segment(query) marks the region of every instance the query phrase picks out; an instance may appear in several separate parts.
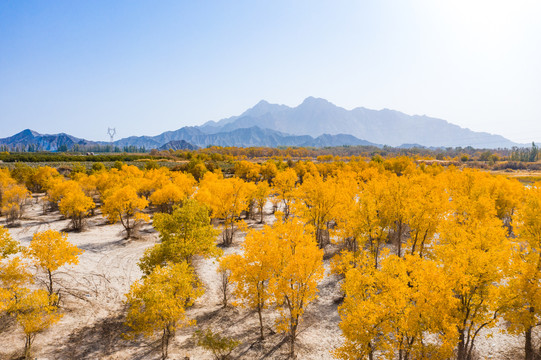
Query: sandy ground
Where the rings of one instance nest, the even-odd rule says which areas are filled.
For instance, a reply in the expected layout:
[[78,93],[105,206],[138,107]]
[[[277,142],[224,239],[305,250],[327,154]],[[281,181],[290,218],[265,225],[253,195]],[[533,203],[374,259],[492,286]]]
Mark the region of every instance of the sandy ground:
[[[142,338],[130,341],[124,339],[121,334],[127,330],[123,324],[124,318],[123,304],[124,296],[132,283],[141,277],[137,262],[147,248],[153,245],[158,239],[157,234],[149,224],[143,226],[139,239],[126,241],[120,224],[110,225],[98,214],[88,220],[88,229],[80,233],[68,232],[68,240],[84,250],[78,265],[61,268],[56,280],[63,294],[62,320],[44,333],[37,335],[34,345],[35,355],[38,359],[160,359],[159,339],[149,340]],[[198,322],[196,326],[178,330],[170,346],[170,359],[213,359],[212,355],[196,345],[192,335],[195,329],[210,328],[242,342],[231,355],[235,359],[287,359],[288,347],[283,335],[273,331],[275,316],[271,310],[265,311],[266,339],[259,342],[259,324],[256,312],[236,307],[223,308],[220,303],[219,282],[216,259],[198,259],[195,263],[196,270],[206,289],[205,293],[187,313]],[[331,359],[330,351],[342,343],[338,326],[339,318],[337,301],[341,296],[339,278],[329,273],[329,259],[325,263],[326,275],[319,285],[319,297],[307,309],[299,333],[297,351],[299,359]],[[34,203],[27,211],[20,227],[9,228],[11,235],[25,246],[29,244],[34,232],[50,229],[65,230],[69,224],[58,212],[43,215],[40,204]],[[489,338],[482,336],[478,341],[479,359],[516,359],[521,357],[522,338],[513,337],[495,330]],[[24,341],[23,333],[13,321],[5,317],[0,319],[0,359],[16,359],[22,352]],[[224,249],[225,254],[239,252],[244,234],[237,234],[233,246]],[[248,221],[248,226],[258,228],[262,226],[255,221]],[[266,215],[266,221],[271,222],[274,216]],[[271,209],[270,204],[265,210],[269,214]]]

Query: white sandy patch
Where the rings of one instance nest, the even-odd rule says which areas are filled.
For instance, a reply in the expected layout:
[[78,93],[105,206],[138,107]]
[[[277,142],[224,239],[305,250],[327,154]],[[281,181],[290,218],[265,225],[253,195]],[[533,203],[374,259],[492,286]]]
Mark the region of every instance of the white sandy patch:
[[[143,226],[140,239],[126,241],[120,224],[108,225],[103,217],[99,214],[88,220],[88,229],[80,233],[68,232],[68,240],[85,251],[81,256],[79,265],[63,267],[58,275],[58,283],[63,291],[63,319],[44,333],[37,335],[34,345],[35,355],[41,359],[160,359],[159,340],[150,341],[142,338],[130,341],[123,339],[122,334],[126,329],[123,324],[124,318],[123,304],[124,296],[132,283],[142,277],[137,262],[147,248],[153,245],[159,238],[150,225]],[[188,312],[190,317],[197,320],[197,326],[178,330],[170,346],[170,359],[213,359],[212,355],[196,345],[192,335],[195,329],[210,327],[216,331],[242,342],[232,353],[233,359],[287,359],[288,343],[284,341],[284,335],[275,332],[276,311],[267,308],[263,313],[266,339],[259,342],[259,322],[256,312],[239,307],[222,307],[219,291],[220,283],[216,259],[196,259],[194,266],[206,290],[204,294]],[[319,285],[319,297],[307,309],[299,331],[297,349],[298,359],[331,359],[330,351],[342,343],[339,327],[338,302],[341,296],[339,278],[329,272],[329,260],[325,260],[325,276]],[[70,222],[57,213],[43,215],[40,204],[34,203],[27,212],[21,226],[8,229],[14,238],[27,247],[34,232],[48,229],[65,230]],[[494,337],[487,339],[482,335],[477,342],[477,349],[482,359],[516,359],[516,348],[521,357],[522,338],[501,333],[497,330],[490,330]],[[12,320],[0,325],[1,338],[0,359],[12,359],[21,354],[24,344],[24,335]],[[224,249],[224,254],[239,253],[245,234],[238,232],[232,246]],[[273,220],[270,201],[265,208],[265,221],[270,224]],[[255,220],[249,220],[248,226],[259,229],[263,226]]]

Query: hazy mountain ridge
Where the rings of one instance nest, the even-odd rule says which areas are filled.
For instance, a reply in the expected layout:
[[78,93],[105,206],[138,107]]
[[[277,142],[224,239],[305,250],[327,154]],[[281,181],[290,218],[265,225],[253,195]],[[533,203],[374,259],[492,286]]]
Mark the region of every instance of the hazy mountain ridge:
[[[240,128],[225,132],[207,134],[195,127],[185,127],[175,131],[171,131],[155,136],[132,136],[115,141],[113,145],[120,148],[127,147],[168,150],[188,149],[192,150],[197,148],[210,146],[261,147],[295,146],[302,147],[323,147],[348,145],[381,146],[354,137],[346,134],[329,135],[325,134],[316,138],[306,135],[291,135],[268,129],[264,129],[255,126],[248,128]],[[33,146],[33,151],[41,150],[48,151],[58,151],[60,146],[65,145],[66,149],[71,149],[75,144],[92,146],[99,145],[111,145],[107,142],[93,142],[82,139],[78,139],[65,134],[51,135],[42,135],[32,130],[26,130],[8,138],[0,139],[0,145],[4,145],[13,150],[28,149],[29,145]]]
[[[341,134],[333,135],[323,135],[317,138],[306,135],[292,135],[256,126],[239,128],[228,131],[213,133],[205,133],[194,127],[186,127],[170,133],[165,138],[163,134],[153,137],[131,137],[120,140],[114,145],[123,146],[143,146],[140,144],[145,144],[152,145],[165,139],[182,140],[199,147],[216,146],[256,147],[263,146],[267,147],[288,146],[311,146],[315,147],[328,146],[357,145],[378,146],[378,145],[362,140],[356,138],[350,135]],[[160,147],[164,148],[164,144],[155,147]]]
[[[429,147],[452,147],[501,148],[526,145],[515,143],[499,135],[494,135],[484,132],[475,132],[440,119],[417,115],[409,115],[389,109],[373,110],[360,107],[350,110],[339,107],[323,99],[309,97],[296,107],[268,103],[265,99],[241,114],[217,121],[210,121],[200,126],[188,126],[172,131],[167,131],[155,136],[132,136],[115,141],[113,145],[121,148],[130,147],[153,149],[182,148],[216,146],[256,147],[297,146],[325,147],[330,146],[353,145],[380,146],[384,145],[408,147],[414,146]],[[0,145],[12,149],[55,151],[59,149],[71,149],[75,145],[87,146],[100,145],[110,145],[108,142],[80,139],[67,134],[44,135],[28,129],[15,135],[0,140]]]
[[201,131],[212,133],[231,131],[235,129],[256,126],[294,135],[302,135],[306,134],[315,137],[324,134],[349,134],[373,143],[397,146],[404,144],[419,144],[423,146],[452,147],[462,147],[471,146],[481,148],[492,148],[520,146],[500,135],[494,135],[484,132],[476,132],[458,126],[441,119],[433,118],[423,115],[409,115],[389,109],[373,110],[360,107],[350,110],[339,107],[324,99],[308,97],[299,105],[293,108],[283,105],[274,105],[263,101],[246,111],[242,115],[221,120],[217,122],[208,122],[200,126]]

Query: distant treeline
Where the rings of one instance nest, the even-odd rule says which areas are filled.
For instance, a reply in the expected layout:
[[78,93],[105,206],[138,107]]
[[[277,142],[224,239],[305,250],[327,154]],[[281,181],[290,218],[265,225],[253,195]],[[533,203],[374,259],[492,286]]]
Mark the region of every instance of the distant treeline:
[[[121,153],[117,154],[113,153],[105,154],[92,155],[68,153],[53,153],[49,152],[33,153],[14,153],[2,152],[0,155],[0,161],[5,162],[112,162],[119,161],[126,162],[150,158],[149,154],[133,154]],[[153,158],[158,159],[164,158],[161,156],[153,156]]]
[[[378,156],[383,158],[405,156],[421,159],[430,159],[446,161],[458,161],[463,163],[474,162],[484,162],[491,166],[498,162],[533,163],[541,159],[541,150],[533,142],[531,148],[493,149],[476,149],[472,147],[440,148],[426,148],[420,147],[404,148],[365,146],[346,146],[317,148],[313,147],[224,147],[212,146],[197,150],[161,150],[153,149],[146,153],[144,148],[128,147],[122,149],[110,146],[84,147],[90,151],[50,152],[10,152],[6,151],[0,152],[0,161],[7,162],[84,162],[108,162],[121,161],[126,162],[144,159],[151,159],[188,160],[197,159],[205,161],[229,161],[243,159],[257,160],[276,159],[288,159],[299,160],[316,159],[320,161],[343,160],[350,160],[358,157],[369,159]],[[90,150],[95,149],[103,150],[107,148],[112,151],[102,153]],[[524,165],[514,165],[515,168],[524,168]]]
[[427,148],[421,147],[403,148],[386,146],[382,147],[368,146],[345,146],[316,148],[312,147],[278,147],[274,148],[264,147],[220,147],[214,146],[194,151],[190,150],[179,150],[175,151],[169,150],[159,151],[155,149],[151,150],[150,155],[172,156],[189,160],[196,155],[204,154],[216,160],[224,160],[228,158],[264,159],[269,158],[316,159],[330,160],[335,157],[341,158],[354,157],[362,157],[371,158],[378,155],[384,158],[388,157],[405,156],[425,158],[430,158],[438,160],[477,161],[493,162],[502,161],[534,162],[541,159],[541,151],[533,142],[531,148],[493,149],[477,149],[472,147],[440,148]]
[[[110,145],[85,145],[75,144],[70,147],[64,144],[59,146],[55,152],[65,152],[84,153],[88,152],[97,153],[145,153],[150,151],[144,147],[130,146],[121,147]],[[46,151],[41,146],[33,144],[19,144],[15,146],[1,145],[0,148],[0,152],[12,152],[35,153],[41,153]]]

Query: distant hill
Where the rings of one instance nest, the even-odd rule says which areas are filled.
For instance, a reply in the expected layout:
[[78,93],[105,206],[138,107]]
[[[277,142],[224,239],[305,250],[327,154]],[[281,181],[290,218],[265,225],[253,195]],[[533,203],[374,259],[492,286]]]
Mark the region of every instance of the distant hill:
[[309,135],[316,137],[325,134],[348,134],[373,143],[395,146],[399,146],[403,144],[417,144],[428,147],[463,147],[470,146],[478,148],[507,148],[519,145],[499,135],[494,135],[483,132],[476,132],[463,128],[440,119],[416,115],[411,116],[397,111],[385,109],[381,110],[372,110],[360,107],[352,110],[346,110],[320,98],[308,97],[299,105],[293,108],[283,105],[270,104],[265,101],[261,101],[252,108],[240,115],[215,122],[211,121],[199,127],[203,131],[210,134],[214,133],[227,132],[240,128],[245,128],[256,126],[295,135]]
[[205,133],[198,128],[194,127],[186,127],[151,137],[144,136],[140,137],[130,137],[116,141],[114,145],[121,146],[144,146],[148,148],[165,148],[165,145],[157,145],[166,140],[173,141],[183,140],[198,147],[217,146],[253,147],[302,146],[322,147],[327,146],[356,145],[377,146],[377,145],[366,141],[355,138],[354,136],[341,134],[333,135],[326,134],[316,138],[306,135],[291,135],[276,131],[253,126],[248,128],[239,128],[228,131],[213,133]]
[[51,135],[45,134],[41,134],[35,131],[28,129],[26,129],[17,134],[10,137],[0,139],[0,146],[4,146],[11,150],[18,151],[57,151],[58,149],[65,150],[73,148],[74,145],[88,146],[89,145],[95,145],[98,143],[82,139],[80,139],[70,135],[63,133]]
[[184,140],[172,140],[163,145],[158,148],[160,150],[196,150],[200,147],[191,144],[187,142]]

